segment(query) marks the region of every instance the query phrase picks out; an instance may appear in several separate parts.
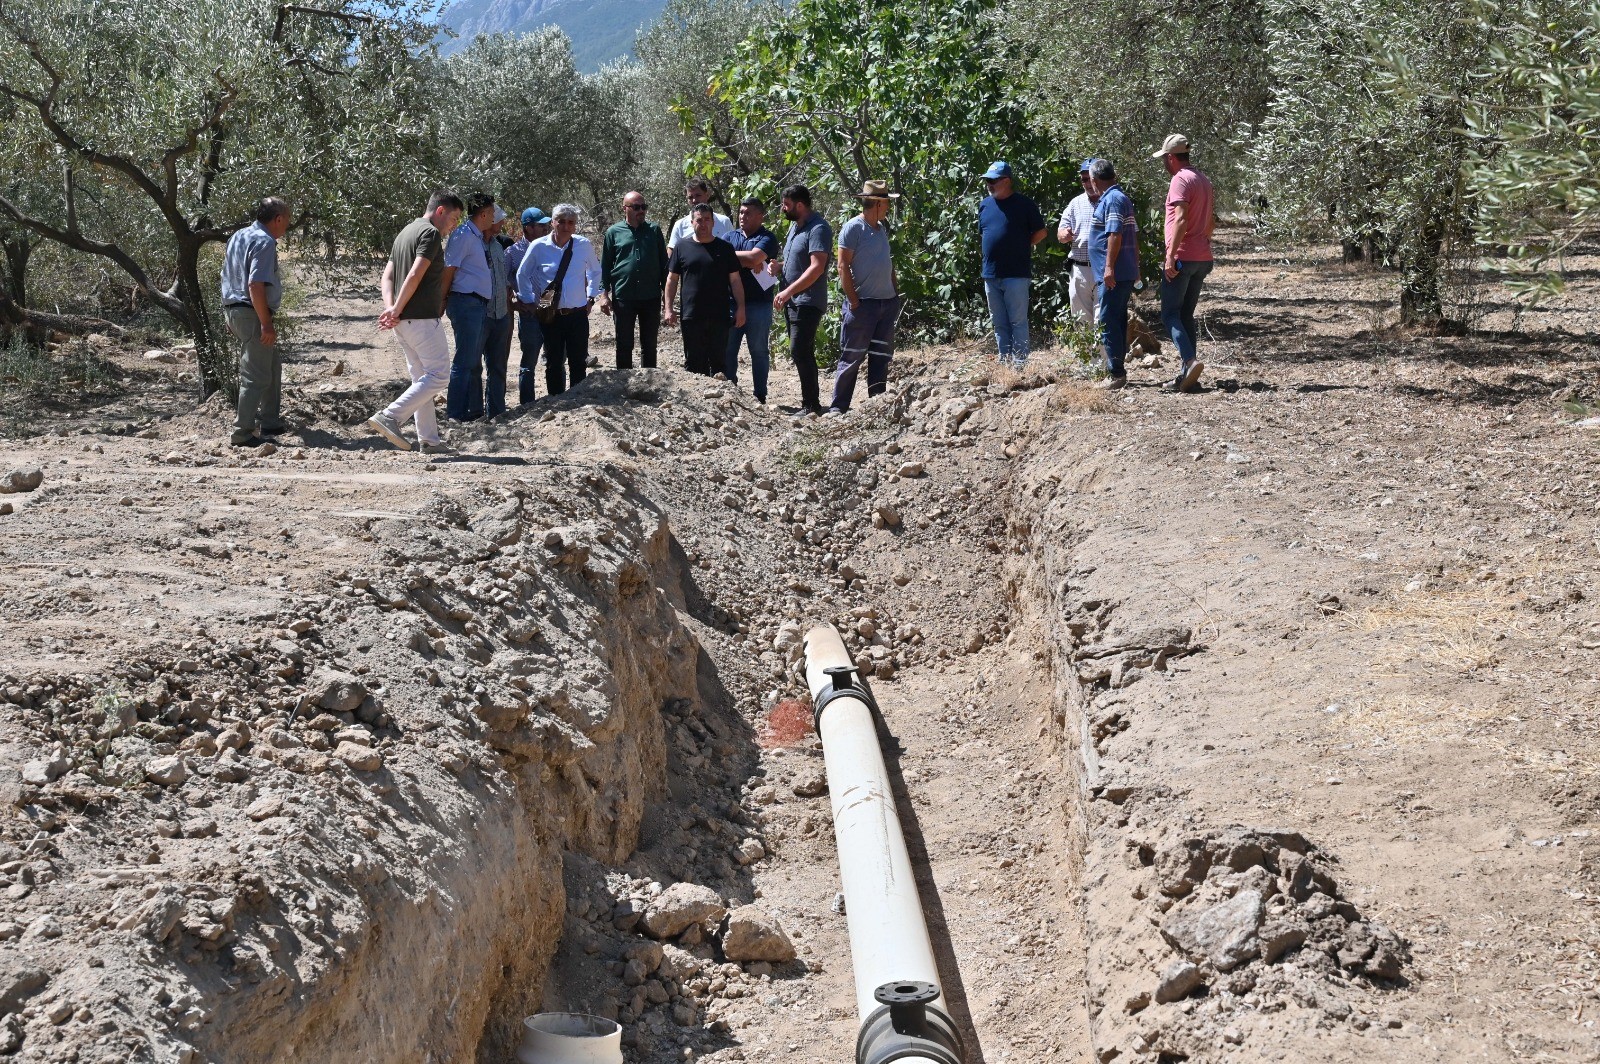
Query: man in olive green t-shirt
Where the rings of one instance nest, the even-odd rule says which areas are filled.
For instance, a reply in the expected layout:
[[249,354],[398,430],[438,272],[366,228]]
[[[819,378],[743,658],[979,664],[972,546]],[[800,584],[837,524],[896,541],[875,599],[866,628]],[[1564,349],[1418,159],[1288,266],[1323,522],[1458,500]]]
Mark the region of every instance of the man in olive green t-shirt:
[[664,284],[667,272],[668,254],[664,238],[658,226],[646,220],[647,203],[641,193],[634,191],[626,194],[623,203],[625,219],[611,226],[604,235],[601,258],[602,295],[599,309],[616,317],[616,364],[618,369],[632,368],[635,320],[638,324],[642,368],[655,368]]
[[395,239],[381,282],[384,307],[378,322],[380,329],[393,329],[404,355],[412,384],[390,406],[367,421],[366,426],[402,451],[412,447],[400,432],[405,420],[415,417],[418,446],[426,452],[442,449],[433,402],[447,387],[451,361],[442,321],[445,293],[444,234],[455,230],[465,206],[457,195],[443,190],[432,193],[425,215],[410,222]]

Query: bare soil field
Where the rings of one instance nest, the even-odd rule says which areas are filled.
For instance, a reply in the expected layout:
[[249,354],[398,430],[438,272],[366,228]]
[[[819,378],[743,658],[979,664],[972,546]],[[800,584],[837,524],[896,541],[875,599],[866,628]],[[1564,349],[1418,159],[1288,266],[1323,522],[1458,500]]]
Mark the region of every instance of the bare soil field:
[[977,348],[901,351],[888,390],[841,419],[795,422],[792,370],[778,357],[769,408],[735,384],[688,376],[670,342],[658,371],[611,371],[605,319],[595,318],[600,367],[578,388],[451,434],[454,455],[399,453],[360,428],[402,385],[401,353],[376,328],[370,281],[318,281],[298,321],[284,388],[291,432],[259,451],[228,448],[226,405],[194,407],[187,358],[95,346],[97,388],[0,401],[0,472],[39,470],[41,484],[0,498],[0,1056],[25,1061],[510,1061],[527,1014],[569,1008],[619,1019],[630,1062],[850,1060],[857,1027],[823,759],[805,721],[800,635],[817,622],[835,623],[875,687],[900,810],[967,1062],[1600,1060],[1600,775],[1600,429],[1579,424],[1600,406],[1600,288],[1582,261],[1563,300],[1527,313],[1493,301],[1470,337],[1419,336],[1396,327],[1391,277],[1340,264],[1334,251],[1268,249],[1233,229],[1203,305],[1202,392],[1170,395],[1171,349],[1134,364],[1128,390],[1103,394],[1059,351],[1038,351],[1025,374],[1000,373]]

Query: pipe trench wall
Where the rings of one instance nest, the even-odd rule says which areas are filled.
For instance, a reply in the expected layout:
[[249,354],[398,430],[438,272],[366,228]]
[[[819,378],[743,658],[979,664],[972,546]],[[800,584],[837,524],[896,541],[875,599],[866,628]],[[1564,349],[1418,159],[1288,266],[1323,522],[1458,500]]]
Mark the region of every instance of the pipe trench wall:
[[[194,1042],[204,1060],[506,1061],[514,1059],[523,1017],[537,1011],[564,920],[563,852],[570,849],[611,864],[625,859],[636,846],[646,805],[666,795],[666,747],[660,711],[668,699],[696,697],[698,642],[681,623],[671,599],[683,600],[675,546],[663,513],[619,483],[620,501],[601,522],[554,527],[522,498],[467,519],[458,514],[431,526],[382,521],[372,530],[401,566],[430,537],[448,573],[409,581],[410,609],[384,615],[391,628],[373,673],[387,683],[386,710],[413,747],[386,769],[392,784],[365,791],[359,783],[329,807],[326,820],[285,844],[293,852],[319,851],[348,867],[342,875],[311,875],[323,893],[323,918],[337,928],[336,942],[325,958],[266,949],[253,992],[226,996]],[[240,938],[271,937],[295,894],[269,881],[252,910],[238,914]],[[466,696],[442,697],[437,677],[470,676]],[[335,639],[374,619],[357,615]]]

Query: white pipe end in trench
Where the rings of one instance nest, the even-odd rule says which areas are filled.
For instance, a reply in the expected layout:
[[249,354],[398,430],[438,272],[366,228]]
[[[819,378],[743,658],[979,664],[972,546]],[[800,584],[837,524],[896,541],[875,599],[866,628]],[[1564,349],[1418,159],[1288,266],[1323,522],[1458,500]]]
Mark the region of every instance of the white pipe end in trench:
[[558,1012],[537,1014],[524,1019],[524,1037],[515,1057],[518,1064],[622,1064],[621,1026],[611,1019],[580,1013]]

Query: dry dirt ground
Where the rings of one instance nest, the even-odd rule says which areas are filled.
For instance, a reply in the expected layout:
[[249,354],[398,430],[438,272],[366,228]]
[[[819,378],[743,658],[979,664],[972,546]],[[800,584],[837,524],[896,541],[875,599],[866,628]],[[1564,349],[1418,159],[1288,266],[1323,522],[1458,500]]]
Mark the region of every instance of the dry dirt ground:
[[[366,288],[324,282],[305,306],[286,378],[290,432],[267,454],[227,448],[225,409],[186,403],[185,362],[107,353],[137,396],[5,403],[4,471],[40,468],[43,486],[0,499],[0,859],[0,1054],[47,1061],[506,1061],[521,1017],[545,1007],[599,1012],[623,1021],[629,1061],[846,1061],[857,1029],[821,750],[793,732],[800,632],[835,622],[873,678],[900,805],[953,1012],[976,1061],[1596,1061],[1600,667],[1600,430],[1576,424],[1600,405],[1595,283],[1585,272],[1560,304],[1518,317],[1495,305],[1472,338],[1412,336],[1394,327],[1388,280],[1317,251],[1267,250],[1235,230],[1204,303],[1206,388],[1181,397],[1155,387],[1176,368],[1168,351],[1116,396],[1093,391],[1058,352],[1040,351],[1027,375],[999,374],[977,350],[902,351],[888,392],[840,420],[801,422],[680,370],[596,372],[574,391],[450,435],[458,453],[430,459],[381,446],[359,423],[400,387],[401,356],[375,329]],[[798,396],[780,355],[774,404]]]

